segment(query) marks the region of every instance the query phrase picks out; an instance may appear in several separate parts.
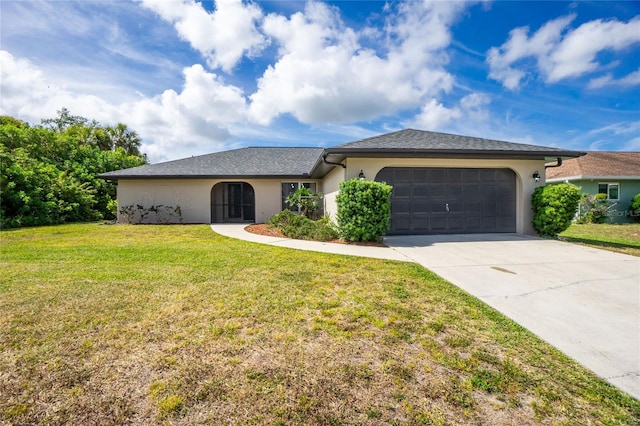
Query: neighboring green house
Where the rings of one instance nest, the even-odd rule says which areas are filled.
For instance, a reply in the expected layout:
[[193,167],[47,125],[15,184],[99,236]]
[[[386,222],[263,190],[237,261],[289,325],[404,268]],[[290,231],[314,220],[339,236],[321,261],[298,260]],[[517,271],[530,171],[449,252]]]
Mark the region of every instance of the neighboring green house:
[[581,187],[581,192],[593,195],[600,193],[606,194],[609,201],[613,204],[609,211],[607,222],[623,223],[632,221],[628,211],[629,206],[633,197],[640,192],[640,152],[589,152],[583,156],[565,160],[559,168],[546,168],[546,182],[551,183],[569,182]]

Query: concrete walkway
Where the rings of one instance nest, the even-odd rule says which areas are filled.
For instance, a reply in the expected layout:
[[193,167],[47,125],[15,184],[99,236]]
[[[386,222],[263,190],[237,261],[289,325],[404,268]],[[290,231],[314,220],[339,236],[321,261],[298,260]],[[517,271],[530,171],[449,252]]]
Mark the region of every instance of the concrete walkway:
[[211,224],[212,231],[224,236],[259,243],[295,249],[328,253],[366,257],[382,259],[405,261],[412,261],[402,254],[388,247],[381,247],[331,243],[265,236],[251,233],[244,230],[247,224],[228,224]]
[[429,236],[391,236],[383,239],[388,248],[313,242],[268,237],[247,233],[243,225],[215,224],[211,228],[219,234],[250,241],[298,249],[415,262],[427,268],[491,306],[534,333],[620,389],[640,400],[640,258],[557,241],[516,234],[451,235]]

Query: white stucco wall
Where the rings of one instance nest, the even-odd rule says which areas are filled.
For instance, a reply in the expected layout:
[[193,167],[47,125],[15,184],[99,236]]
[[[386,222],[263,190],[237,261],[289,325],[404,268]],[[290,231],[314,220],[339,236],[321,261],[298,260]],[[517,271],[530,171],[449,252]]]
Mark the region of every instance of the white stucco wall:
[[324,195],[324,214],[330,216],[335,222],[337,209],[336,199],[339,189],[340,182],[344,181],[346,172],[344,168],[337,166],[329,173],[325,177],[322,182],[322,191]]
[[[272,215],[281,211],[281,183],[286,182],[298,181],[294,179],[249,179],[245,180],[211,179],[120,179],[118,183],[118,190],[117,195],[119,212],[124,206],[134,205],[133,206],[141,205],[146,208],[161,205],[174,207],[180,205],[183,223],[211,223],[211,190],[217,183],[226,182],[247,182],[254,188],[256,221],[258,223],[266,222]],[[119,214],[119,221],[125,221],[123,215]],[[313,181],[320,185],[319,181]]]
[[[522,160],[460,159],[390,158],[353,158],[346,159],[345,179],[357,178],[362,169],[367,180],[374,180],[379,171],[386,167],[432,167],[455,168],[507,168],[513,170],[516,176],[516,231],[519,233],[532,234],[536,233],[531,225],[532,213],[530,200],[535,187],[544,185],[544,160]],[[334,215],[338,207],[334,204],[327,203],[327,213]],[[541,179],[537,184],[532,177],[535,171],[539,172]]]

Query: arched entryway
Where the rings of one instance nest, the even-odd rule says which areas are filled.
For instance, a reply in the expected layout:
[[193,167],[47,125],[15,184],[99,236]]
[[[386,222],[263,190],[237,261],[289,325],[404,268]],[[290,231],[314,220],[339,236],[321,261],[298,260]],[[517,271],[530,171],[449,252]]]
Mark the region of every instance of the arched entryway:
[[211,191],[211,223],[242,222],[255,222],[255,193],[253,188],[249,183],[243,182],[222,182],[215,185]]

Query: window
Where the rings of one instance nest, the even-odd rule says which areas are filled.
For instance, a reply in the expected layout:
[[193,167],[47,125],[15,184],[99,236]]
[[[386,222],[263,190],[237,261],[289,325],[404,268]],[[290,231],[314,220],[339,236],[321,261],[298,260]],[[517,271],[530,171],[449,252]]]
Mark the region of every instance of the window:
[[608,200],[615,201],[619,200],[619,183],[598,183],[598,193],[607,194]]
[[317,192],[316,189],[316,183],[308,182],[286,182],[282,184],[282,210],[290,209],[292,211],[298,211],[297,206],[289,207],[287,203],[286,204],[286,199],[292,194],[296,192],[299,188],[304,187],[309,189],[313,193]]

